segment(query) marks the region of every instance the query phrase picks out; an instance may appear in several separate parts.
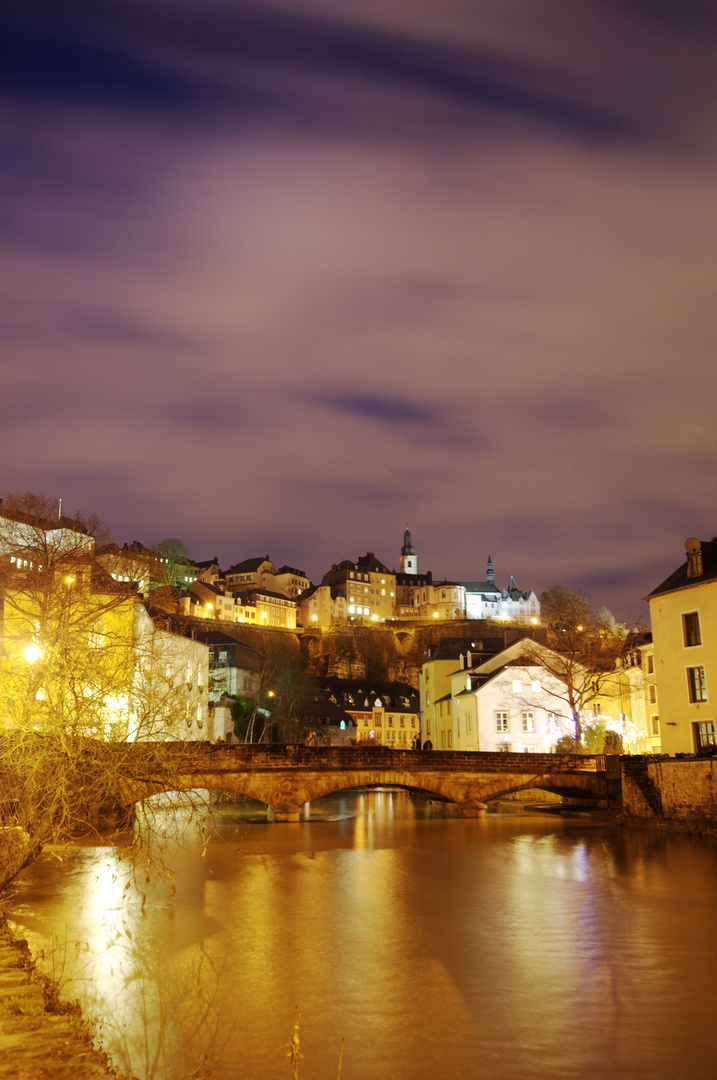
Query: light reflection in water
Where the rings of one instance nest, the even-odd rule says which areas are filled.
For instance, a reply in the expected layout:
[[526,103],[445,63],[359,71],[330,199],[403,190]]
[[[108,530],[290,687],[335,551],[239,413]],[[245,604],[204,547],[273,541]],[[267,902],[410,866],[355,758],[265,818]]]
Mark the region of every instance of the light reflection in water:
[[674,1080],[688,1060],[691,1080],[712,1080],[711,1015],[717,981],[717,876],[713,841],[624,831],[548,817],[491,817],[472,821],[437,818],[402,792],[345,792],[312,805],[310,820],[298,824],[250,826],[228,813],[203,858],[200,833],[184,848],[177,844],[170,817],[162,853],[177,879],[174,896],[162,882],[128,882],[121,851],[83,848],[68,866],[47,858],[26,872],[10,900],[10,915],[35,949],[57,943],[69,989],[105,1016],[103,1035],[121,1068],[143,1077],[180,1077],[209,1053],[220,1079],[279,1080],[291,1076],[285,1052],[297,1003],[301,1010],[302,1080],[336,1076],[340,1039],[346,1037],[342,1079],[449,1080],[571,1080],[588,1074],[594,1080]]

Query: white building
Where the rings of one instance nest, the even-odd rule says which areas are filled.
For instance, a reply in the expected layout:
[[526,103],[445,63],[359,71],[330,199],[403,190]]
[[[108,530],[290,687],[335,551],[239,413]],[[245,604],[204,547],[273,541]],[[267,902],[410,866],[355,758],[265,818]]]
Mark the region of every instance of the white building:
[[475,653],[460,656],[458,668],[449,676],[450,692],[439,697],[427,710],[424,706],[424,740],[430,741],[435,749],[493,752],[503,751],[549,753],[561,735],[572,733],[574,728],[564,696],[565,686],[530,657],[532,651],[547,648],[528,639],[522,639],[487,659]]

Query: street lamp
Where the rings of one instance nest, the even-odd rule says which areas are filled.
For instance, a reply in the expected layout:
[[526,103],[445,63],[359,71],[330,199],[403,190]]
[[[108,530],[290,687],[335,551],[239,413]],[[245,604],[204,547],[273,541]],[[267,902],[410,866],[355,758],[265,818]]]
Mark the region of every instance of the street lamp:
[[25,647],[24,652],[25,658],[30,665],[34,664],[43,654],[41,648],[36,644],[33,643]]

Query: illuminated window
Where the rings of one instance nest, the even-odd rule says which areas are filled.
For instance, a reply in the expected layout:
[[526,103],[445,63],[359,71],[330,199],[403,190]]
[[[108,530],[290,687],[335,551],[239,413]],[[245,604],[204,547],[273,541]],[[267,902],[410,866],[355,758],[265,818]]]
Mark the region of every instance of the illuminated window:
[[703,665],[687,668],[689,699],[691,703],[696,703],[708,700],[707,696],[705,674]]
[[496,728],[496,732],[506,732],[508,729],[508,712],[495,712]]
[[512,684],[513,692],[519,695],[522,691],[522,682],[519,680],[513,680]]
[[689,647],[701,645],[701,636],[699,620],[699,616],[697,612],[694,612],[683,615],[683,623],[684,641],[685,647]]
[[523,752],[526,753],[536,753],[538,748],[534,745],[527,745],[523,747]]
[[708,721],[693,724],[695,747],[696,751],[705,746],[712,746],[716,744],[714,724],[712,721]]
[[539,693],[541,690],[541,684],[540,680],[532,680],[531,685],[531,689],[533,693]]
[[533,712],[523,712],[521,717],[522,721],[522,732],[534,732],[535,730],[534,716]]
[[660,732],[659,723],[659,715],[651,715],[651,734],[654,736],[659,736]]

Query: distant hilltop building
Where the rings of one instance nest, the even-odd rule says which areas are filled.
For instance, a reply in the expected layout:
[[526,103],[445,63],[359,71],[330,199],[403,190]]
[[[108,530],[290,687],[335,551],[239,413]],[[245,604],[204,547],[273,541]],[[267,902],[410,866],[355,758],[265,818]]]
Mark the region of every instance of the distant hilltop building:
[[525,591],[518,589],[512,574],[507,589],[501,590],[495,584],[492,559],[489,553],[486,572],[486,579],[482,581],[467,581],[461,582],[465,592],[466,618],[480,620],[495,618],[521,622],[537,622],[540,615],[540,605],[534,590]]
[[502,590],[495,585],[493,564],[489,554],[485,581],[460,582],[445,580],[434,581],[432,572],[419,573],[417,556],[410,531],[406,529],[400,555],[400,571],[390,570],[371,551],[354,561],[346,560],[334,565],[324,576],[320,586],[313,586],[298,598],[299,625],[323,627],[342,620],[356,623],[416,620],[496,619],[536,624],[539,620],[540,606],[535,591],[519,590],[512,575],[507,588]]

